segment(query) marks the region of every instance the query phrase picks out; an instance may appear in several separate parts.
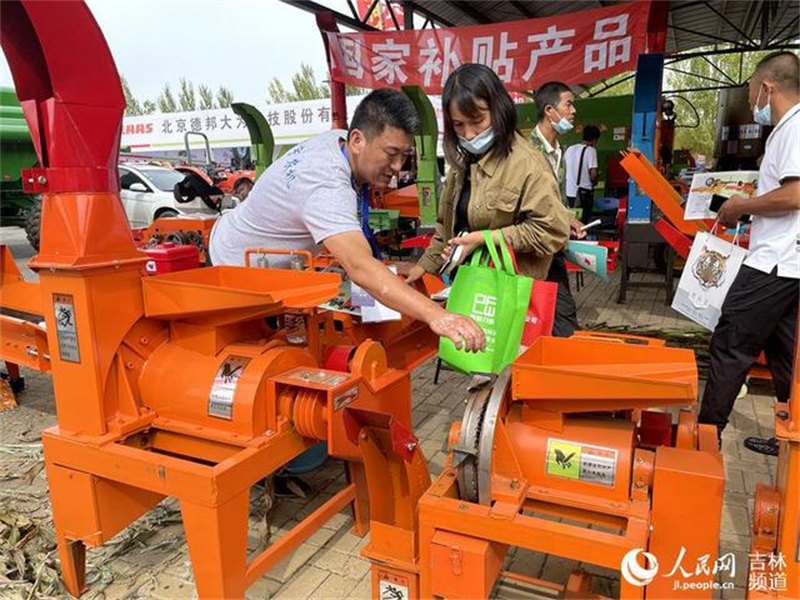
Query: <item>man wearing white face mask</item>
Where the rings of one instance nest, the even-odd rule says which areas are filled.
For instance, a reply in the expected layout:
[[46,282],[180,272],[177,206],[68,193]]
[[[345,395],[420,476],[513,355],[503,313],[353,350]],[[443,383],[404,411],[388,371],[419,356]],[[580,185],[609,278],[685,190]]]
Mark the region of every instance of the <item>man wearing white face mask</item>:
[[[726,296],[719,321],[711,340],[710,353],[710,370],[698,421],[716,425],[721,436],[747,373],[761,352],[765,351],[778,402],[789,402],[793,357],[800,299],[800,62],[794,53],[780,52],[767,56],[758,64],[749,84],[749,98],[755,122],[763,126],[775,125],[768,139],[759,172],[757,196],[749,198],[733,195],[720,208],[717,216],[723,225],[734,226],[743,215],[753,215],[748,256]],[[763,454],[778,455],[778,444],[775,439],[752,438],[744,440],[746,448]]]
[[[550,82],[541,86],[535,96],[538,120],[530,140],[534,146],[544,153],[558,183],[563,204],[567,204],[564,188],[566,167],[558,137],[573,129],[576,112],[574,104],[574,95],[568,86],[560,82]],[[571,294],[567,269],[563,252],[559,252],[553,258],[548,275],[547,280],[558,284],[558,293],[553,335],[559,337],[571,337],[578,326],[577,311],[574,299]],[[573,218],[570,227],[571,237],[579,239],[587,235],[580,229],[583,223]]]

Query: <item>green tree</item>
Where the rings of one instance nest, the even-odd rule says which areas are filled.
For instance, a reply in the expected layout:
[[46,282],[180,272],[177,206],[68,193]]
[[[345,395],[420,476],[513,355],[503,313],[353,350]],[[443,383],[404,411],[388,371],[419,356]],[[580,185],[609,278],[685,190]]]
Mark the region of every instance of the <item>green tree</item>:
[[162,113],[169,113],[178,112],[178,106],[170,87],[168,83],[165,83],[157,101],[159,110]]
[[194,84],[184,78],[180,78],[180,87],[179,98],[178,98],[182,111],[193,111],[197,109]]
[[[675,148],[688,148],[696,154],[702,154],[710,158],[714,151],[719,95],[719,90],[679,91],[720,86],[714,80],[731,86],[746,82],[752,74],[758,62],[766,55],[765,51],[711,55],[714,47],[696,48],[693,52],[709,52],[707,57],[697,57],[667,65],[662,85],[663,97],[672,99],[675,103],[676,123]],[[608,79],[607,85],[622,81],[606,90],[604,83],[590,87],[589,93],[599,97],[633,94],[635,79],[629,72]]]
[[[757,64],[768,52],[760,51],[740,54],[736,53],[694,58],[676,63],[673,68],[682,71],[666,70],[663,88],[665,97],[670,97],[670,90],[681,90],[712,87],[716,84],[707,78],[723,81],[729,85],[744,83],[750,78]],[[709,158],[713,156],[715,142],[719,94],[719,89],[677,93],[675,99],[676,125],[675,148],[688,148],[697,154],[702,154]]]
[[277,78],[273,78],[268,85],[268,89],[269,101],[273,103],[283,103],[292,101],[289,93]]
[[134,116],[143,114],[143,110],[138,100],[134,96],[125,77],[120,75],[121,84],[126,105],[124,116]]
[[219,108],[229,108],[233,101],[233,92],[229,89],[223,86],[220,86],[217,92],[217,104]]
[[143,114],[152,114],[157,111],[158,107],[156,103],[148,99],[143,102],[142,106],[142,110]]
[[199,109],[204,110],[210,109],[214,109],[216,106],[214,102],[214,94],[211,88],[204,84],[200,84],[198,87],[199,103]]
[[268,85],[268,89],[269,101],[273,103],[279,103],[328,98],[330,95],[330,90],[327,82],[318,83],[312,67],[305,63],[301,63],[300,71],[292,76],[292,90],[288,90],[277,78],[273,78]]

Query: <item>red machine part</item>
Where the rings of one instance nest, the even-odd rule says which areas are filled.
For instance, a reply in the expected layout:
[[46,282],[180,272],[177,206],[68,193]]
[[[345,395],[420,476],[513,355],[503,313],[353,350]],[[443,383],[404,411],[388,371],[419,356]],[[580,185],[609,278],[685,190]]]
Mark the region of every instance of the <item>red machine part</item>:
[[152,275],[160,274],[200,267],[200,256],[198,248],[193,245],[179,245],[171,243],[165,243],[143,250],[149,259],[145,265],[145,272]]
[[88,8],[84,3],[15,1],[0,4],[2,27],[2,46],[13,77],[16,91],[31,132],[31,137],[41,165],[34,178],[40,189],[52,192],[118,192],[117,159],[122,114],[125,103],[117,71],[102,34],[92,18]]

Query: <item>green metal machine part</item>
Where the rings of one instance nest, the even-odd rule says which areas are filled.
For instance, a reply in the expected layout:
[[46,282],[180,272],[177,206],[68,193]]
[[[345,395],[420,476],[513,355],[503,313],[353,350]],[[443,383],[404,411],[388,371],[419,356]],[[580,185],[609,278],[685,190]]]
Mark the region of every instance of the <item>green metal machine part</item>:
[[34,203],[36,197],[23,193],[21,170],[33,167],[38,164],[38,159],[34,150],[27,123],[13,88],[2,87],[0,91],[0,169],[2,176],[0,183],[0,219],[3,225],[23,225],[25,213]]
[[252,154],[255,164],[255,174],[256,180],[272,162],[275,144],[273,134],[269,125],[262,113],[252,105],[240,102],[230,104],[234,113],[241,117],[247,127],[251,141]]
[[435,225],[437,216],[440,173],[437,158],[438,126],[434,107],[422,88],[417,86],[403,86],[402,90],[410,99],[414,105],[420,117],[422,123],[421,132],[415,138],[417,154],[417,178],[416,182],[420,207],[420,227],[431,227]]

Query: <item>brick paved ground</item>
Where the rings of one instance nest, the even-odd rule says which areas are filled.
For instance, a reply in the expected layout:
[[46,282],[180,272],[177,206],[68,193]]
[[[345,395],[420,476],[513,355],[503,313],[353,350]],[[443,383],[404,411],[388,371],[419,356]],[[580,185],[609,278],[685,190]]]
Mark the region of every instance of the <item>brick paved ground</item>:
[[[177,505],[169,500],[102,549],[88,552],[90,592],[84,596],[87,600],[152,598],[165,599],[194,598],[194,586]],[[371,598],[369,564],[359,556],[366,542],[350,533],[351,519],[344,510],[248,591],[248,599]],[[0,534],[4,518],[23,515],[39,526],[46,536],[51,530],[46,482],[41,467],[40,430],[55,423],[55,409],[49,377],[28,372],[28,389],[20,396],[20,409],[0,413]],[[753,492],[757,483],[773,480],[775,461],[749,452],[740,445],[743,438],[754,434],[767,435],[771,432],[770,389],[753,385],[748,396],[737,402],[732,422],[723,445],[727,476],[722,527],[721,550],[734,552],[737,558],[736,589],[723,592],[721,598],[743,598]],[[445,459],[443,444],[450,424],[462,417],[465,377],[445,371],[438,386],[433,385],[433,363],[427,363],[413,373],[413,422],[434,476],[440,472]],[[616,305],[616,281],[602,282],[587,277],[586,286],[576,295],[581,319],[586,325],[603,322],[609,325],[638,325],[691,331],[694,327],[664,305],[664,291],[648,289],[631,290],[627,305]],[[343,485],[343,467],[336,461],[328,461],[324,467],[305,477],[317,493],[307,501],[281,499],[271,518],[274,541]],[[507,568],[562,583],[577,564],[559,558],[512,550],[507,559]],[[262,497],[253,494],[250,547],[254,551],[265,538]],[[583,565],[586,569],[599,575],[597,591],[616,595],[618,573]],[[0,581],[0,598],[26,599],[42,597],[28,585],[5,585]],[[506,583],[495,590],[497,598],[518,598],[521,591]],[[8,228],[0,228],[0,240],[8,237]]]

